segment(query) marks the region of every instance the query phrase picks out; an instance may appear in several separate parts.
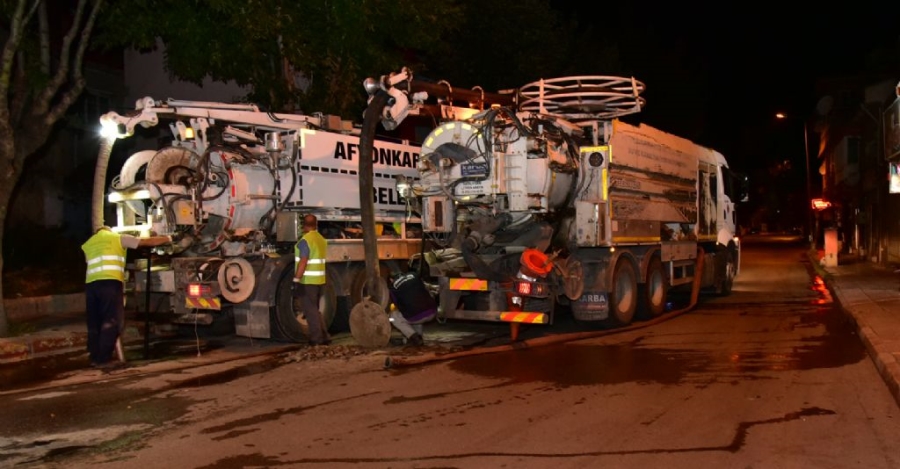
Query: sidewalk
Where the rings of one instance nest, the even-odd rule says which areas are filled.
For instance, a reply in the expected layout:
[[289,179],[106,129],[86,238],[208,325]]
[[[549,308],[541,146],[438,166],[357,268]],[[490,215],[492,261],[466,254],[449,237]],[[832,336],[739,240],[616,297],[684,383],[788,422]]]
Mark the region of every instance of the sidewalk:
[[900,273],[895,273],[893,268],[885,268],[861,260],[857,262],[840,262],[838,266],[830,267],[820,266],[817,260],[821,258],[821,250],[816,258],[811,255],[812,263],[820,273],[824,271],[823,279],[831,291],[837,304],[854,322],[869,355],[898,405],[900,407]]
[[[832,293],[837,305],[855,322],[860,336],[870,356],[899,406],[900,402],[900,273],[864,261],[854,262],[842,260],[838,266],[824,267],[818,264],[822,254],[810,250],[810,259]],[[33,305],[17,305],[12,309],[7,306],[14,329],[21,324],[29,326],[28,333],[9,338],[0,338],[0,368],[12,364],[19,366],[24,362],[63,353],[86,353],[86,338],[84,313],[70,310],[71,304],[78,301],[78,297],[61,300],[57,297],[48,297],[42,300],[29,300]],[[144,339],[144,323],[126,320],[125,345],[141,344]]]

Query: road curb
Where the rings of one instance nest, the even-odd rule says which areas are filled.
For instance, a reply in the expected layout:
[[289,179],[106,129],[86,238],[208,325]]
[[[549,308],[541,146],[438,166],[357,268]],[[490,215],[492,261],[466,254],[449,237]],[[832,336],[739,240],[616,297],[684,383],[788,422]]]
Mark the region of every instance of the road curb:
[[64,334],[37,334],[32,336],[16,337],[0,339],[0,364],[15,363],[50,355],[77,350],[86,350],[87,334],[83,333],[68,332]]
[[[891,354],[885,351],[881,340],[871,327],[867,326],[861,318],[856,316],[850,310],[849,314],[852,318],[857,328],[859,334],[870,357],[875,365],[878,372],[881,376],[898,405],[900,405],[900,366]],[[843,306],[842,310],[847,311]]]
[[4,307],[8,319],[15,321],[26,321],[38,318],[43,317],[82,312],[85,310],[85,297],[84,293],[73,293],[75,294],[41,296],[37,297],[29,297],[13,299],[4,299]]
[[818,262],[817,257],[810,253],[810,259],[817,273],[821,276],[841,311],[852,321],[858,335],[862,341],[868,355],[898,406],[900,406],[900,365],[890,352],[885,351],[880,337],[866,322],[862,315],[857,313],[851,308],[845,306],[847,302],[842,289],[834,285],[834,281],[828,273]]
[[[66,331],[53,331],[17,337],[0,338],[0,365],[20,362],[53,355],[83,351],[87,354],[87,331],[64,330]],[[144,342],[143,326],[132,325],[126,327],[122,335],[123,341],[126,345],[138,344]]]

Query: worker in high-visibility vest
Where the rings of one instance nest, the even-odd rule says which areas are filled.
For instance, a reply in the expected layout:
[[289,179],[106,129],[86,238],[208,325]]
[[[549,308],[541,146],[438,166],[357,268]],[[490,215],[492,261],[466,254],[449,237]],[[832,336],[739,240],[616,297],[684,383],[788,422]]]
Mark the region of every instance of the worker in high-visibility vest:
[[329,345],[331,341],[327,328],[319,308],[319,302],[324,290],[326,281],[326,261],[327,241],[317,230],[317,218],[310,213],[304,216],[301,228],[303,235],[295,246],[295,270],[293,282],[293,297],[295,301],[295,310],[299,310],[306,320],[308,325],[308,340],[310,345]]
[[91,365],[95,367],[106,367],[115,364],[112,359],[116,348],[116,344],[124,324],[124,292],[125,270],[127,249],[158,246],[172,242],[171,236],[156,236],[140,238],[114,232],[108,226],[102,226],[82,246],[87,266],[85,295],[87,316],[87,344]]

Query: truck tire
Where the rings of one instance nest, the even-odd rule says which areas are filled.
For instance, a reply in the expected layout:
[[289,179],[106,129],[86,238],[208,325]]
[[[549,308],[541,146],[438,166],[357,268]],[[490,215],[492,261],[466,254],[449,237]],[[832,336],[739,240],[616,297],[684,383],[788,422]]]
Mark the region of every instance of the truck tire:
[[736,265],[734,253],[731,248],[725,247],[720,247],[717,253],[717,269],[721,269],[717,274],[717,281],[716,294],[722,296],[727,296],[731,294],[736,273]]
[[[368,295],[367,274],[365,267],[356,271],[351,284],[350,297],[350,307],[351,309],[361,302]],[[387,312],[389,309],[391,301],[387,280],[390,272],[383,266],[378,267],[380,271],[379,282],[379,295],[381,300],[378,304]]]
[[[292,290],[293,271],[289,268],[284,270],[280,278],[270,324],[273,338],[287,341],[300,343],[308,341],[308,325],[304,317],[294,310]],[[334,287],[335,281],[329,272],[320,303],[319,308],[324,320],[326,328],[330,328],[335,316],[337,301]]]
[[618,327],[629,325],[634,318],[638,303],[637,278],[633,264],[628,259],[620,258],[617,262],[613,273],[612,282],[609,294],[609,314],[608,323],[613,326]]
[[654,255],[648,265],[645,283],[639,287],[640,296],[639,315],[640,319],[651,319],[657,317],[665,312],[668,292],[668,282],[659,257]]

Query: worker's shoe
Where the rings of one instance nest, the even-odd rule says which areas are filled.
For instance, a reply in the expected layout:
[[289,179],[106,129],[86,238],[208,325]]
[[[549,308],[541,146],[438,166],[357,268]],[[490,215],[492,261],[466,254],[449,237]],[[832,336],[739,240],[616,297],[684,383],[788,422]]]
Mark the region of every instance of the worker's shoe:
[[421,334],[416,333],[409,337],[407,341],[407,345],[418,346],[423,346],[424,344],[424,340]]

